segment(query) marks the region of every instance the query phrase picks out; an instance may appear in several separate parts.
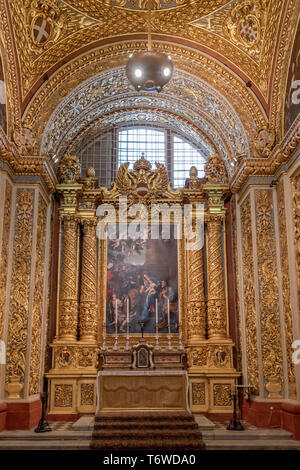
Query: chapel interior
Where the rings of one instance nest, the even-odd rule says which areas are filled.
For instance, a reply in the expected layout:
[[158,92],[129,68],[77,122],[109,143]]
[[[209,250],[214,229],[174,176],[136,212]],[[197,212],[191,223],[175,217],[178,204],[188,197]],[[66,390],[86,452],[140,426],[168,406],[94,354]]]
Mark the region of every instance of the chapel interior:
[[[83,416],[96,417],[93,439],[95,449],[105,445],[100,430],[104,413],[119,413],[178,414],[187,412],[217,422],[231,421],[235,405],[243,422],[258,428],[287,430],[296,441],[300,438],[300,3],[296,0],[0,0],[0,432],[36,429],[43,411],[48,422],[74,422]],[[141,240],[99,237],[99,223],[104,217],[101,207],[107,207],[110,225],[125,199],[132,219],[138,203],[149,209],[157,203],[174,210],[171,215],[171,239]],[[201,209],[203,243],[190,249],[173,234],[185,219],[176,220],[187,206]],[[147,54],[166,61],[159,87],[151,80],[138,87],[134,82],[144,75]],[[141,52],[141,65],[130,74],[129,63]],[[198,430],[184,436],[200,449]]]

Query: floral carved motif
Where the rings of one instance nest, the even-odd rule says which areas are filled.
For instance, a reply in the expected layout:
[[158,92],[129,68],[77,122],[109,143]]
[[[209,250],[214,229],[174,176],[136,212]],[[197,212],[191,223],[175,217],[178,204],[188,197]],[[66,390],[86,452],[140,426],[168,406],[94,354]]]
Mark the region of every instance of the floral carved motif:
[[213,389],[213,400],[214,406],[229,407],[230,407],[232,403],[231,392],[232,385],[230,384],[214,384]]
[[[280,397],[280,389],[282,388],[283,376],[282,353],[279,311],[279,290],[276,260],[276,253],[273,206],[271,190],[259,190],[255,191],[256,212],[257,261],[258,267],[258,273],[260,304],[260,319],[262,342],[263,370],[264,379],[266,383],[266,388],[271,381],[273,385],[275,378],[278,385],[276,397]],[[273,393],[272,398],[275,398]]]
[[192,383],[192,404],[195,405],[205,405],[205,384],[203,383]]
[[37,229],[36,254],[35,282],[32,321],[31,349],[30,368],[30,384],[29,393],[34,394],[39,392],[38,383],[40,375],[41,351],[41,335],[43,312],[44,278],[45,276],[45,252],[47,207],[41,195],[39,197],[38,216]]
[[12,282],[10,297],[9,322],[9,326],[7,346],[7,358],[6,381],[7,383],[12,376],[18,377],[21,384],[25,382],[26,359],[28,328],[29,304],[30,275],[31,271],[32,243],[33,213],[33,191],[22,189],[17,192],[17,199],[15,225],[15,233],[13,251]]
[[293,339],[293,334],[292,315],[290,303],[290,280],[289,276],[288,253],[286,223],[286,213],[284,195],[284,184],[281,180],[277,186],[278,207],[280,238],[280,248],[281,270],[281,278],[284,312],[286,341],[286,354],[288,366],[289,392],[291,398],[296,398],[296,393],[295,395],[296,387],[295,370],[291,359],[291,355]]
[[8,257],[10,224],[11,210],[11,199],[12,189],[10,184],[6,181],[5,191],[4,208],[3,221],[2,244],[2,249],[0,267],[0,339],[2,339],[3,335],[4,315],[6,292],[7,271],[8,265]]
[[94,384],[84,383],[86,384],[81,384],[81,405],[88,405],[92,406],[94,403]]
[[73,397],[73,385],[67,384],[64,384],[60,385],[55,385],[54,406],[57,407],[72,407]]
[[241,218],[242,240],[243,252],[242,250],[243,273],[244,308],[245,313],[246,335],[246,345],[248,372],[248,379],[249,383],[253,388],[253,394],[259,394],[258,369],[257,334],[257,324],[255,302],[254,271],[253,254],[253,248],[251,222],[251,211],[250,196],[247,196],[241,207]]
[[204,287],[204,279],[203,256],[203,249],[199,250],[188,250],[189,264],[189,268],[188,275],[189,279],[188,306],[187,312],[188,320],[187,324],[189,337],[196,336],[205,337],[206,319],[206,311]]

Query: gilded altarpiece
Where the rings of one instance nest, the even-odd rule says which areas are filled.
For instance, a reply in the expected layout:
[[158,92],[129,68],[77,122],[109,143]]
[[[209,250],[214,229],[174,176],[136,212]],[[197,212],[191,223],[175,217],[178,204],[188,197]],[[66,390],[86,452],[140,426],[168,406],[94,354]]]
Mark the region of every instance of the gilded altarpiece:
[[[160,318],[159,346],[155,331],[144,329],[145,340],[162,356],[171,352],[179,356],[185,351],[187,358],[187,367],[190,379],[190,402],[192,411],[228,412],[232,410],[231,390],[240,374],[233,367],[233,343],[228,334],[228,315],[226,283],[225,217],[224,198],[228,191],[225,167],[218,155],[212,155],[206,165],[206,179],[198,179],[196,169],[192,170],[184,188],[173,190],[170,185],[165,167],[159,163],[153,171],[149,162],[142,158],[135,163],[133,171],[128,169],[129,164],[122,164],[110,189],[99,187],[93,169],[89,167],[86,178],[80,178],[80,168],[76,157],[66,154],[60,163],[58,192],[61,198],[60,213],[59,298],[57,304],[57,327],[56,336],[52,344],[52,367],[47,376],[50,383],[50,414],[72,414],[95,411],[96,375],[101,368],[131,368],[128,364],[116,364],[118,360],[126,360],[126,354],[130,356],[141,336],[139,322],[127,337],[126,322],[126,299],[130,305],[130,314],[133,313],[134,298],[107,298],[107,290],[113,286],[112,277],[117,275],[117,267],[112,271],[113,262],[107,255],[109,241],[99,236],[99,222],[103,217],[98,207],[107,207],[106,220],[110,224],[121,215],[121,198],[126,198],[129,220],[136,217],[136,204],[143,204],[148,211],[148,217],[154,204],[162,204],[166,207],[176,206],[183,209],[185,204],[201,204],[204,209],[205,245],[193,250],[186,250],[184,238],[177,241],[178,290],[171,284],[166,288],[161,278],[162,291],[174,289],[174,299],[170,302],[171,316],[174,320],[170,333],[163,325],[164,317]],[[147,273],[142,273],[144,287],[150,292],[155,283]],[[123,324],[119,323],[115,331],[116,312],[122,316]],[[116,362],[110,365],[101,361],[108,355]],[[171,226],[179,225],[174,212],[171,216]],[[118,238],[115,245],[123,255],[129,247],[121,249]],[[149,300],[148,314],[154,316],[154,308]],[[123,259],[118,268],[126,267]],[[152,268],[156,274],[157,266],[154,262]],[[158,369],[167,368],[161,364]]]

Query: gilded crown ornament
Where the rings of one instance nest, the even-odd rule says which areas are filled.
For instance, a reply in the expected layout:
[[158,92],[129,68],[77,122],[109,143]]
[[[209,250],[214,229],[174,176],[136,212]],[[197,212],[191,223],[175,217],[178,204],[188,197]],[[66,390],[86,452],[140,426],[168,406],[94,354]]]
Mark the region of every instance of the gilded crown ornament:
[[135,162],[133,167],[135,171],[136,170],[150,170],[152,165],[151,164],[148,160],[145,159],[145,155],[143,152],[141,155],[141,158]]

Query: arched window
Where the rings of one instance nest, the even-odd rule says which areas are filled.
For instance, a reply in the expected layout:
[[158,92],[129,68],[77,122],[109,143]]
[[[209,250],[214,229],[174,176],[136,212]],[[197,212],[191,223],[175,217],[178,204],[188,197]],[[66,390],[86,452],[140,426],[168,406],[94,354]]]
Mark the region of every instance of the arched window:
[[207,148],[202,143],[198,144],[177,132],[174,128],[161,126],[148,123],[142,123],[132,126],[120,125],[104,132],[94,138],[84,146],[79,155],[82,168],[82,176],[84,176],[87,166],[94,166],[96,175],[99,179],[100,185],[109,187],[111,182],[115,179],[117,171],[120,165],[126,162],[130,162],[129,170],[133,168],[133,163],[140,158],[144,153],[145,158],[152,163],[152,169],[155,169],[155,161],[165,165],[173,188],[183,187],[185,183],[185,179],[188,178],[190,167],[194,165],[198,168],[199,177],[204,176],[204,167],[208,152]]

